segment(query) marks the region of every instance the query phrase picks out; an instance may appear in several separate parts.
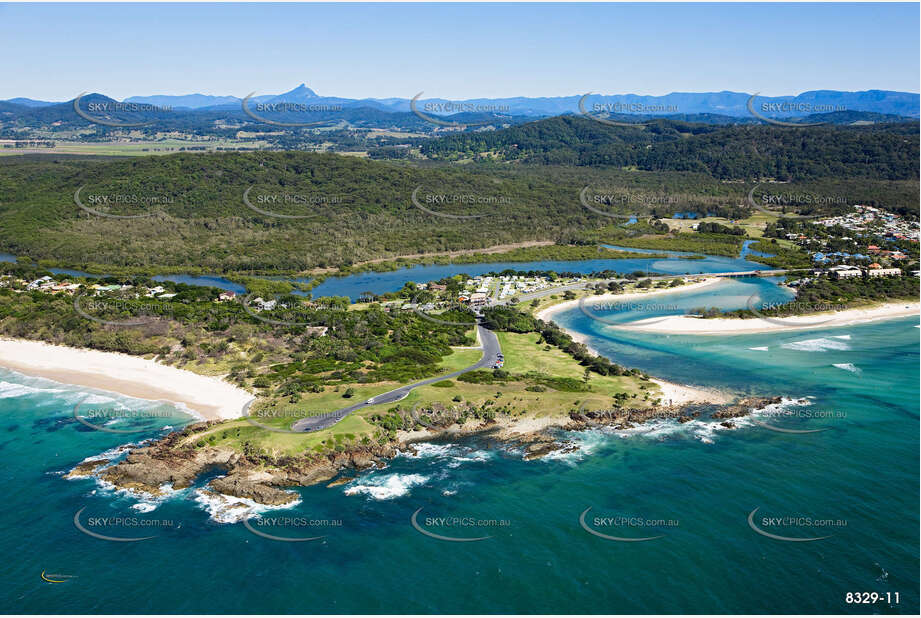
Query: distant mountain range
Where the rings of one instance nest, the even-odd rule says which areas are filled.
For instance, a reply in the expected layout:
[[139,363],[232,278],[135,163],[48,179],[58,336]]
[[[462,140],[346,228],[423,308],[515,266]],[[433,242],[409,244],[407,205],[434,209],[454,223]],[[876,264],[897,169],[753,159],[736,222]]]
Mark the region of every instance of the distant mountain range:
[[[488,113],[498,115],[537,117],[551,116],[584,111],[595,114],[632,114],[648,116],[663,116],[709,114],[732,117],[752,117],[749,107],[750,93],[723,91],[698,93],[673,93],[661,96],[629,94],[583,94],[560,97],[523,97],[452,100],[441,98],[418,98],[415,106],[418,111],[433,116],[446,116],[459,111]],[[867,112],[913,118],[921,116],[921,99],[917,93],[880,90],[852,92],[829,90],[815,90],[792,96],[767,97],[757,96],[751,104],[756,112],[770,118],[799,117],[832,112]],[[345,108],[365,107],[388,112],[412,112],[411,98],[357,99],[321,96],[302,83],[291,91],[277,95],[267,94],[253,96],[250,101],[256,103],[306,103],[318,105],[336,105]],[[124,102],[148,104],[180,110],[215,111],[240,108],[242,98],[231,95],[216,96],[195,93],[186,95],[156,95],[127,97]],[[3,102],[33,108],[65,103],[15,98]]]

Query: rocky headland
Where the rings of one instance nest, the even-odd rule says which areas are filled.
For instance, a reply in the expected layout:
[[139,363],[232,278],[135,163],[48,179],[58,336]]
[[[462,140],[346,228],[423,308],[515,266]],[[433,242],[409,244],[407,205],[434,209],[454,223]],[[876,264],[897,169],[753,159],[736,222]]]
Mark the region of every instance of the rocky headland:
[[705,416],[729,428],[735,427],[731,421],[781,399],[749,397],[716,407],[699,404],[680,406],[596,410],[583,407],[566,415],[545,418],[500,416],[485,418],[471,418],[467,409],[437,407],[404,414],[404,429],[385,442],[351,447],[342,451],[275,457],[259,453],[242,452],[226,446],[196,446],[189,437],[213,427],[217,422],[196,423],[154,442],[130,449],[125,459],[113,464],[114,458],[95,457],[82,462],[66,475],[71,478],[94,476],[118,489],[155,496],[192,486],[202,474],[217,471],[223,474],[208,483],[207,491],[247,499],[263,505],[280,506],[295,502],[299,496],[289,489],[327,482],[330,487],[350,482],[351,476],[336,477],[344,471],[355,471],[382,465],[401,451],[414,451],[416,443],[477,436],[492,441],[521,448],[524,460],[535,460],[557,451],[567,452],[577,448],[573,442],[560,436],[561,431],[578,431],[601,427],[630,429],[656,419],[672,418],[682,423]]

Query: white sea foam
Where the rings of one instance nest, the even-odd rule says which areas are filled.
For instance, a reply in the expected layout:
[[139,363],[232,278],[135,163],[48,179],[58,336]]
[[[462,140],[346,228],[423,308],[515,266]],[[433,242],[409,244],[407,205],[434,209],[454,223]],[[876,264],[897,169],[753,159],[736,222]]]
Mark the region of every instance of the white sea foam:
[[142,513],[147,513],[152,511],[156,509],[159,505],[158,503],[148,502],[139,502],[139,503],[132,505],[131,508],[138,511]]
[[686,430],[693,437],[706,444],[713,444],[717,433],[741,428],[753,425],[752,420],[748,417],[737,417],[725,420],[733,425],[731,427],[727,427],[720,424],[724,421],[703,421],[695,419],[685,424]]
[[726,419],[732,423],[733,427],[726,427],[720,424],[724,421],[705,419],[695,419],[682,423],[673,418],[651,420],[628,429],[619,429],[607,427],[572,433],[570,439],[578,446],[577,450],[569,452],[553,452],[542,459],[576,462],[582,459],[613,439],[634,439],[638,438],[661,441],[673,438],[689,438],[699,440],[704,443],[712,444],[717,433],[747,426],[753,424],[749,417]]
[[752,416],[756,419],[766,417],[771,420],[783,417],[788,409],[792,408],[809,406],[813,405],[812,397],[794,398],[782,397],[781,402],[774,404],[769,404],[762,408],[752,410]]
[[450,457],[451,461],[446,465],[451,468],[456,468],[468,462],[483,462],[488,461],[494,457],[494,453],[487,451],[477,450],[479,451],[471,451],[463,455],[451,455]]
[[65,392],[64,389],[48,388],[43,388],[12,382],[0,381],[0,399],[21,397],[38,393],[54,393]]
[[851,339],[851,335],[849,334],[845,334],[847,335],[843,335],[831,336],[834,338],[838,339],[849,340]]
[[459,447],[455,444],[442,444],[420,443],[412,445],[416,452],[409,450],[401,452],[399,456],[413,459],[432,458],[441,456],[445,456],[457,451]]
[[749,350],[760,351],[768,351],[768,346],[765,346],[761,347],[750,347]]
[[831,365],[837,368],[845,370],[857,374],[862,373],[862,370],[854,365],[853,363],[839,363]]
[[174,489],[171,483],[164,483],[158,487],[158,494],[155,494],[135,488],[120,488],[100,477],[98,473],[93,478],[100,491],[106,494],[125,497],[138,500],[149,503],[160,503],[185,492],[185,489]]
[[168,404],[176,408],[183,413],[199,421],[206,420],[202,414],[196,411],[189,407],[186,403],[182,402],[174,402],[170,401]]
[[483,450],[475,450],[471,447],[455,444],[442,444],[420,443],[414,445],[414,451],[401,452],[399,456],[411,459],[421,459],[444,460],[447,468],[457,468],[468,462],[482,462],[487,461],[493,457],[495,453]]
[[813,352],[819,352],[833,350],[850,350],[850,345],[834,338],[818,338],[782,344],[783,348],[800,351]]
[[394,473],[359,479],[360,483],[348,487],[343,491],[347,495],[358,495],[365,494],[377,500],[387,500],[406,495],[414,487],[426,483],[431,477],[415,474],[403,474]]
[[149,438],[138,442],[129,442],[109,449],[97,455],[88,456],[81,461],[81,463],[92,460],[101,459],[114,459],[123,455],[133,448],[145,445],[151,441]]
[[288,504],[277,506],[264,505],[249,499],[222,494],[206,488],[195,489],[195,501],[205,509],[213,521],[220,523],[236,523],[263,512],[274,510],[289,509],[301,503],[300,498]]
[[127,410],[130,408],[117,399],[110,396],[94,393],[86,393],[78,391],[72,391],[73,395],[72,399],[76,402],[80,402],[82,406],[85,406],[95,404],[113,404],[114,408]]
[[[539,460],[560,462],[570,465],[575,465],[587,456],[592,454],[611,441],[611,431],[608,427],[565,433],[564,438],[576,448],[569,448],[552,451],[543,456]],[[522,450],[520,454],[523,458],[526,451]]]

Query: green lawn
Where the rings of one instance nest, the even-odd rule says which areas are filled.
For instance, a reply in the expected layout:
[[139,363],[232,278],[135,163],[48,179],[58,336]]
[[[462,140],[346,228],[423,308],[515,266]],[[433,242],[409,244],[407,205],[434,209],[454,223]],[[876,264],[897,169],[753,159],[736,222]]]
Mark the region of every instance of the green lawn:
[[[373,438],[378,428],[368,419],[396,407],[407,410],[418,404],[466,405],[506,407],[513,416],[566,418],[570,411],[589,401],[599,406],[612,404],[615,393],[625,392],[630,396],[627,405],[645,405],[659,397],[656,385],[631,376],[601,376],[591,372],[588,382],[590,392],[559,391],[549,387],[542,391],[528,390],[535,382],[523,376],[533,372],[554,377],[566,377],[583,381],[585,368],[559,349],[537,344],[538,334],[497,333],[506,361],[504,369],[511,374],[509,382],[493,384],[473,384],[455,380],[450,387],[443,388],[430,385],[414,389],[406,398],[396,403],[366,406],[328,429],[314,433],[294,434],[272,432],[252,425],[244,420],[229,421],[187,439],[192,444],[204,440],[205,444],[230,446],[241,450],[245,441],[257,449],[275,455],[288,455],[358,443],[365,437]],[[343,398],[346,386],[337,391],[328,388],[322,393],[303,393],[299,402],[291,403],[285,398],[274,400],[274,407],[263,401],[252,410],[253,419],[262,424],[287,429],[296,418],[330,412],[368,399],[397,387],[396,383],[352,384],[353,397]],[[478,349],[457,349],[441,364],[446,373],[471,365],[482,356]]]
[[451,373],[470,366],[474,364],[480,360],[482,356],[482,349],[461,349],[455,348],[452,354],[444,358],[440,367],[444,368],[444,373]]

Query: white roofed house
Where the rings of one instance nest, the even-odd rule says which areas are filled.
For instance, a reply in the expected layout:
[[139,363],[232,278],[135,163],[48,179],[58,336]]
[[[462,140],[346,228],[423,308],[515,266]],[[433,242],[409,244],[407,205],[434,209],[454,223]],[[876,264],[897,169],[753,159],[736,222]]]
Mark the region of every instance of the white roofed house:
[[877,269],[871,269],[867,271],[869,277],[878,277],[901,276],[902,274],[902,270],[898,268],[879,268]]
[[482,306],[486,304],[488,298],[485,293],[476,292],[470,295],[470,306]]
[[273,299],[274,300],[267,301],[261,298],[262,297],[258,297],[252,301],[252,304],[260,310],[271,310],[275,308],[277,304],[277,301]]
[[830,274],[837,279],[844,279],[862,277],[862,271],[857,268],[849,266],[837,266],[830,269]]
[[31,282],[27,285],[27,289],[31,290],[36,289],[46,282],[51,281],[51,276],[44,276]]

